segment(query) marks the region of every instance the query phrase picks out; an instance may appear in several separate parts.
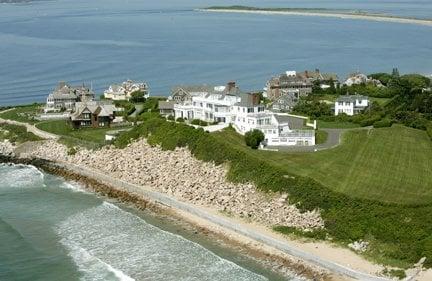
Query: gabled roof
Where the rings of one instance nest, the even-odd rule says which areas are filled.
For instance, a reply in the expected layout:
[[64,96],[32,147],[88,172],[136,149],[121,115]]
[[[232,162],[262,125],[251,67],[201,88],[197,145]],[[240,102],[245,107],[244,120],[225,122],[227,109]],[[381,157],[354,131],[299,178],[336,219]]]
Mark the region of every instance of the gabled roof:
[[89,101],[87,102],[78,102],[75,104],[75,108],[73,113],[71,115],[71,119],[73,120],[77,120],[82,113],[90,113],[95,114],[102,117],[103,116],[112,116],[116,110],[117,112],[118,110],[114,104],[110,103],[106,101],[102,102],[103,101]]

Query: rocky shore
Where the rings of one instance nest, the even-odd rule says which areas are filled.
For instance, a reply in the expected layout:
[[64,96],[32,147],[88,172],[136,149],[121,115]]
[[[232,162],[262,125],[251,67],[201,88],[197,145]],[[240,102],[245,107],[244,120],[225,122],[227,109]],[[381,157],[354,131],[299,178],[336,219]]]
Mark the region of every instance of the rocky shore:
[[148,186],[156,191],[163,192],[180,200],[202,206],[213,208],[226,214],[256,222],[268,226],[280,225],[296,227],[305,230],[310,230],[323,227],[324,223],[318,211],[300,213],[295,205],[289,204],[289,198],[287,194],[266,194],[257,190],[253,184],[235,184],[227,181],[227,167],[218,166],[195,159],[188,149],[180,148],[173,151],[165,151],[157,147],[152,147],[144,140],[137,141],[122,149],[111,147],[106,147],[96,151],[80,150],[75,155],[68,155],[67,147],[53,140],[38,144],[27,156],[56,161],[62,161],[107,172],[111,176],[135,184]]
[[0,142],[0,155],[10,156],[14,156],[14,151],[16,147],[12,143],[7,140],[3,140],[5,141]]

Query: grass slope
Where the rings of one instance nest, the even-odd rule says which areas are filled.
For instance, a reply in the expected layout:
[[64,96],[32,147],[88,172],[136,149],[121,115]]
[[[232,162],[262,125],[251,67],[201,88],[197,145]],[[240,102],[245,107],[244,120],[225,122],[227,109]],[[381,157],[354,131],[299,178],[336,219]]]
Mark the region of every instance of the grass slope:
[[105,135],[107,131],[114,130],[111,128],[93,128],[73,129],[67,121],[63,120],[52,120],[50,121],[46,121],[36,124],[36,127],[42,130],[62,136],[62,141],[66,144],[70,146],[77,146],[75,145],[83,146],[89,148],[97,148],[105,143]]
[[432,176],[428,176],[432,168],[432,143],[425,132],[401,126],[394,126],[390,128],[364,130],[355,130],[344,133],[342,145],[334,149],[310,153],[291,153],[249,150],[243,143],[243,138],[232,131],[225,131],[217,134],[219,138],[235,144],[240,148],[249,153],[254,154],[284,169],[288,172],[310,177],[318,181],[324,185],[336,191],[344,193],[352,197],[364,198],[383,202],[409,204],[432,203]]
[[20,106],[8,111],[0,113],[0,117],[4,119],[12,120],[25,123],[34,124],[38,122],[39,121],[35,119],[35,117],[41,110],[41,105],[39,104],[34,104],[30,105]]
[[[265,192],[285,192],[289,194],[289,202],[296,205],[302,210],[310,210],[319,209],[325,222],[325,230],[311,234],[314,238],[331,237],[332,241],[344,245],[360,239],[370,242],[370,247],[363,255],[381,263],[404,268],[417,262],[422,257],[427,257],[425,264],[428,268],[432,267],[432,203],[421,205],[406,205],[398,203],[385,203],[386,193],[398,193],[390,189],[385,192],[381,192],[381,196],[365,196],[366,192],[362,193],[363,197],[374,197],[366,200],[353,192],[341,192],[314,179],[312,175],[306,176],[300,175],[294,171],[311,170],[310,162],[315,166],[314,175],[330,178],[325,172],[337,173],[337,169],[348,171],[354,170],[351,163],[367,163],[361,159],[363,154],[373,160],[381,163],[380,171],[385,171],[384,167],[398,165],[405,161],[406,154],[398,149],[398,144],[404,148],[414,139],[420,137],[420,142],[428,148],[420,131],[399,127],[388,129],[376,129],[378,133],[363,131],[349,133],[343,144],[338,148],[326,151],[335,154],[323,163],[309,157],[325,157],[319,154],[311,153],[287,154],[253,150],[245,147],[243,139],[229,129],[221,133],[211,134],[180,123],[168,122],[162,119],[154,118],[147,120],[138,126],[120,135],[115,142],[117,146],[124,147],[134,139],[146,137],[150,144],[160,144],[163,149],[173,149],[177,147],[188,147],[196,158],[218,164],[229,162],[228,180],[235,182],[254,182],[257,188]],[[364,143],[369,138],[383,142],[380,133],[387,135],[386,130],[395,130],[386,139],[393,148],[380,155],[379,148],[370,150]],[[409,166],[413,161],[409,160],[409,164],[393,172],[393,176],[401,178],[413,173]],[[284,226],[274,226],[276,230],[285,233],[292,233],[294,229]],[[342,151],[334,153],[342,149],[349,151],[360,150],[354,157],[354,162],[349,155]],[[385,153],[393,153],[397,151],[399,156],[391,156],[397,161],[393,163],[383,156],[390,157]],[[408,174],[405,170],[402,175],[398,175],[403,168],[408,168]],[[427,180],[428,175],[424,174],[421,179]],[[369,156],[368,150],[377,155]]]

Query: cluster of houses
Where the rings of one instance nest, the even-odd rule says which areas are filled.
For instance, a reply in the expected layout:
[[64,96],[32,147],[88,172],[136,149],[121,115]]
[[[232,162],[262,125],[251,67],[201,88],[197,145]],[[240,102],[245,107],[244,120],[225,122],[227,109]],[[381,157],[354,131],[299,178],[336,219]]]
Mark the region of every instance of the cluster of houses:
[[104,95],[105,99],[110,99],[115,101],[122,100],[128,100],[132,98],[132,94],[135,93],[142,93],[143,97],[146,98],[149,96],[149,88],[147,83],[138,83],[131,80],[127,80],[121,84],[114,84],[109,87],[105,92],[104,90]]
[[187,120],[192,120],[197,119],[208,122],[222,124],[230,124],[238,133],[243,134],[251,130],[258,129],[264,133],[265,139],[263,144],[270,146],[315,145],[315,134],[316,122],[312,123],[308,123],[305,117],[290,115],[286,113],[277,113],[267,109],[260,101],[260,95],[256,93],[246,93],[241,91],[235,82],[229,82],[224,86],[211,86],[207,85],[185,86],[180,86],[173,88],[170,97],[165,101],[160,101],[159,105],[160,113],[165,116],[171,115],[176,119],[181,118]]
[[131,98],[133,93],[139,92],[143,94],[143,97],[148,97],[148,85],[145,83],[137,83],[131,80],[127,80],[120,85],[112,85],[104,93],[105,100],[96,100],[95,94],[92,89],[84,85],[78,86],[72,86],[64,82],[60,82],[53,92],[48,95],[43,117],[45,119],[57,119],[55,118],[69,119],[74,128],[89,127],[97,128],[102,127],[109,127],[113,124],[123,122],[123,118],[119,114],[123,109],[115,106],[113,101],[128,100]]
[[[323,73],[317,70],[300,72],[292,71],[287,71],[268,80],[262,94],[241,91],[234,81],[222,86],[208,85],[183,85],[174,87],[171,91],[171,95],[164,101],[159,101],[159,108],[161,116],[170,116],[190,121],[197,119],[205,122],[232,126],[238,133],[243,134],[251,130],[257,129],[263,132],[265,136],[264,145],[273,146],[286,146],[299,145],[308,146],[315,145],[315,136],[316,122],[308,122],[308,118],[289,114],[300,99],[312,93],[313,87],[318,85],[324,89],[339,83],[337,75],[332,73]],[[122,109],[115,106],[115,101],[121,101],[130,100],[136,92],[146,99],[149,95],[149,88],[147,83],[128,80],[120,84],[113,84],[105,91],[103,100],[96,100],[95,95],[91,88],[84,85],[73,86],[61,81],[48,97],[44,111],[47,118],[61,115],[69,120],[74,128],[89,127],[110,127],[114,124],[124,122],[123,117],[120,117]],[[368,98],[360,95],[340,96],[336,101],[334,107],[335,115],[343,114],[352,115],[359,113],[369,105]],[[353,73],[343,84],[350,86],[357,84],[370,83],[380,86],[379,81],[371,79],[360,73]],[[262,101],[263,96],[272,102],[266,106]]]

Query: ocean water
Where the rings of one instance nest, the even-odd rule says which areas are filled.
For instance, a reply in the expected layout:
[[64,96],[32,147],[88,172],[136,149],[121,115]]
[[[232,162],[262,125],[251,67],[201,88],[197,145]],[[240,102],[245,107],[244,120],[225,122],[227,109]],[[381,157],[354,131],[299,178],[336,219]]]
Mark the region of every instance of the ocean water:
[[188,83],[205,83],[224,84],[229,80],[236,80],[243,90],[262,89],[267,79],[274,74],[293,69],[301,70],[318,68],[324,71],[335,72],[342,78],[354,71],[373,72],[388,71],[397,66],[401,73],[415,72],[428,75],[432,73],[432,27],[406,24],[330,18],[295,16],[278,16],[247,14],[225,14],[197,12],[193,9],[213,5],[229,5],[238,4],[254,6],[291,7],[321,7],[333,9],[352,9],[409,17],[432,18],[432,1],[428,0],[343,0],[271,0],[267,1],[251,0],[234,1],[224,0],[167,0],[159,1],[137,0],[53,0],[49,1],[36,1],[23,4],[0,4],[0,105],[6,105],[44,101],[48,93],[62,80],[77,84],[90,83],[99,95],[112,83],[120,82],[128,78],[148,81],[153,95],[167,95],[172,85]]
[[150,214],[135,210],[107,201],[83,190],[78,184],[65,181],[58,177],[43,173],[31,166],[0,164],[0,280],[42,280],[46,281],[69,280],[120,280],[124,281],[137,280],[164,280],[168,281],[191,280],[296,280],[275,274],[246,258],[203,238],[193,238],[194,234],[182,233],[180,228]]

